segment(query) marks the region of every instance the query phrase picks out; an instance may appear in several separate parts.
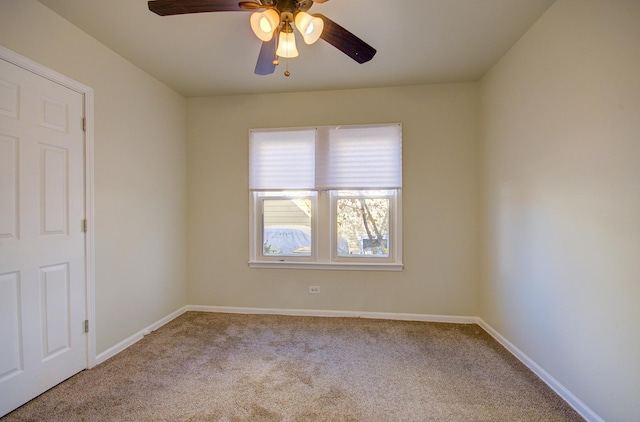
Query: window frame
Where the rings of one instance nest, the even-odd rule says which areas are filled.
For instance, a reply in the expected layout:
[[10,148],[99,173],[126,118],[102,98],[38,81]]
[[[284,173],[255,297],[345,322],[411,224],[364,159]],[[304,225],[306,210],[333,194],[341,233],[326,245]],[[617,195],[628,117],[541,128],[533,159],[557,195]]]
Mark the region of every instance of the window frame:
[[[280,268],[301,269],[403,271],[402,252],[402,187],[396,187],[389,189],[373,188],[343,189],[309,189],[271,190],[249,189],[249,268]],[[389,198],[389,226],[388,241],[391,246],[387,257],[361,255],[347,256],[338,256],[337,211],[337,200],[345,197],[338,194],[342,191],[366,191],[373,192],[386,191],[386,195],[358,196],[362,198]],[[292,199],[286,192],[311,192],[312,205],[311,220],[311,256],[277,255],[264,254],[263,246],[264,226],[264,201],[270,199]],[[291,131],[308,129],[331,128],[336,126],[319,127],[264,129],[266,131]],[[345,127],[382,126],[378,124],[371,125],[354,125]]]

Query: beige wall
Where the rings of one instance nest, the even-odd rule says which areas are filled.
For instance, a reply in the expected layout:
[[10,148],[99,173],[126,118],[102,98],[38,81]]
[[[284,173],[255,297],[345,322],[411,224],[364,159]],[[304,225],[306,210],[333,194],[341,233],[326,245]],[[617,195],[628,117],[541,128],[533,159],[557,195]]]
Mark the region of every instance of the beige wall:
[[640,421],[640,302],[640,3],[636,0],[558,0],[482,81],[483,201],[484,252],[480,315],[606,421]]
[[93,88],[95,95],[95,201],[97,352],[101,352],[186,304],[186,156],[185,101],[181,96],[166,87],[34,0],[1,0],[0,5],[0,44]]
[[[478,86],[473,84],[461,84],[283,94],[188,99],[189,179],[189,303],[222,306],[436,314],[477,316],[478,232],[479,220],[477,134]],[[403,176],[404,272],[248,269],[248,132],[250,128],[372,123],[401,122],[403,126]],[[308,285],[321,285],[321,295],[308,295]]]

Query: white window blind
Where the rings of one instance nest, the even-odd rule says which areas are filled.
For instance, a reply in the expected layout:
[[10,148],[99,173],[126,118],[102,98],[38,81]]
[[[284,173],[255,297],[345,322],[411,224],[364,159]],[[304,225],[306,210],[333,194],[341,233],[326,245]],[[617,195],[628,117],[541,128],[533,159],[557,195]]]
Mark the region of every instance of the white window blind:
[[316,150],[316,189],[383,189],[402,188],[402,158],[401,127],[398,123],[393,125],[360,126],[356,127],[344,126],[333,128],[324,128],[319,131],[322,147]]
[[281,190],[292,189],[296,190],[315,189],[315,129],[306,129],[304,130],[254,130],[250,131],[249,156],[249,187],[253,190]]
[[280,130],[254,130],[250,131],[249,160],[249,188],[253,190],[288,189],[394,189],[402,187],[402,129],[400,124],[385,125],[322,127],[312,129]]

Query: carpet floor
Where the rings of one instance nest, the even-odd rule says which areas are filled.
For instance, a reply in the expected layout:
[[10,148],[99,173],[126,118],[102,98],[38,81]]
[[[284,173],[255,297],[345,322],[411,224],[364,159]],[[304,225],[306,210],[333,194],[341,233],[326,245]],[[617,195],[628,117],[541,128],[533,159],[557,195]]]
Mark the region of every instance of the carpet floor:
[[1,422],[18,421],[425,421],[583,421],[581,417],[543,382],[476,324],[452,324],[340,318],[297,317],[187,312],[104,363],[76,375],[2,418]]

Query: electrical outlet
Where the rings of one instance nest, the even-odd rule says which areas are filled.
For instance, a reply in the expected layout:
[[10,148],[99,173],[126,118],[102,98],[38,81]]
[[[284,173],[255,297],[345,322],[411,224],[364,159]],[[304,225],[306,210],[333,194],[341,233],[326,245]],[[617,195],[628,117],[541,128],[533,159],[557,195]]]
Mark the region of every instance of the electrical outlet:
[[319,294],[320,292],[320,286],[309,286],[308,294]]

